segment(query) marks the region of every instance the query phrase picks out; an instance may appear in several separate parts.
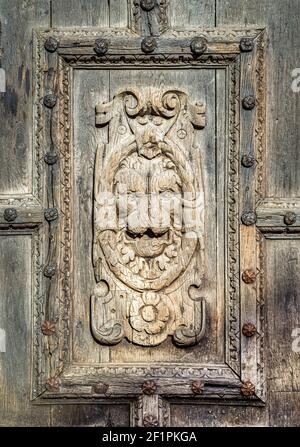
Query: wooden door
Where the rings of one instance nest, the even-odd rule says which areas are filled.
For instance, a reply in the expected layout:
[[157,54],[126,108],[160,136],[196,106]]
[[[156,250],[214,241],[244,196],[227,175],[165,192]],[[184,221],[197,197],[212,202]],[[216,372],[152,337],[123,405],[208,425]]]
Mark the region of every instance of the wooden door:
[[0,317],[1,425],[50,426],[251,426],[299,425],[299,293],[300,165],[299,150],[299,36],[297,22],[300,12],[298,0],[259,0],[248,2],[240,0],[103,0],[95,1],[1,0],[1,57],[0,244],[1,312]]

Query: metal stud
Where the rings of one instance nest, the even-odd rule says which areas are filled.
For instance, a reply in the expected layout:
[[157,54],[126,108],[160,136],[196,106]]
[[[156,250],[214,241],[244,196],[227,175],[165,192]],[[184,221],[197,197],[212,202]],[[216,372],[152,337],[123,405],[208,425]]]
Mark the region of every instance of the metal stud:
[[198,395],[202,394],[202,393],[204,389],[204,385],[203,381],[199,380],[194,380],[191,385],[191,389],[193,393],[193,394]]
[[241,219],[242,223],[247,226],[250,226],[255,224],[257,220],[257,217],[255,212],[251,211],[246,211],[242,214]]
[[250,284],[255,282],[256,278],[256,273],[253,271],[255,270],[247,269],[242,273],[242,279],[246,284]]
[[96,394],[106,394],[106,393],[108,390],[109,386],[107,384],[100,382],[96,384],[92,387],[92,392]]
[[153,37],[147,37],[143,39],[141,43],[141,48],[144,53],[152,53],[157,47],[157,42],[155,38]]
[[44,335],[49,336],[53,335],[56,331],[56,329],[55,324],[49,321],[45,321],[42,325],[41,328],[42,332]]
[[48,52],[53,53],[56,51],[59,45],[59,43],[55,38],[50,36],[45,42],[44,45],[45,48]]
[[255,394],[255,385],[249,380],[248,380],[242,385],[241,390],[241,394],[245,396],[245,397],[249,397]]
[[159,423],[157,417],[153,415],[149,414],[150,415],[146,415],[143,419],[143,426],[146,427],[157,427]]
[[16,209],[14,208],[8,208],[4,210],[4,219],[8,222],[12,222],[17,218],[18,214]]
[[53,165],[57,162],[58,158],[58,155],[56,153],[48,152],[47,152],[44,157],[44,161],[49,165]]
[[257,332],[256,326],[252,323],[250,322],[248,322],[243,325],[242,330],[243,335],[247,337],[251,337],[255,335]]
[[56,271],[56,266],[53,264],[49,264],[47,265],[46,265],[43,272],[45,277],[51,278],[55,275]]
[[54,108],[57,102],[57,98],[56,95],[52,94],[47,94],[44,98],[43,103],[44,101],[44,105],[48,108]]
[[96,39],[95,43],[94,50],[98,55],[104,55],[107,53],[109,44],[108,40],[103,38],[98,38],[100,39]]
[[255,158],[252,154],[248,153],[242,156],[241,162],[243,166],[248,168],[253,166],[255,162]]
[[240,40],[240,50],[243,52],[249,52],[253,50],[254,46],[253,39],[246,37],[245,37]]
[[256,99],[253,95],[249,95],[245,97],[244,97],[242,101],[242,105],[245,110],[253,110],[256,105]]
[[45,385],[47,390],[53,392],[58,391],[59,387],[59,382],[57,378],[55,377],[51,377],[46,381]]
[[207,40],[203,37],[194,37],[196,38],[192,39],[190,46],[192,53],[196,56],[203,54],[207,49]]
[[297,217],[295,213],[293,212],[287,212],[284,216],[284,223],[287,225],[293,225],[296,221]]
[[147,395],[152,395],[156,392],[157,388],[157,387],[156,383],[152,380],[148,380],[143,383],[141,387],[143,393]]
[[153,9],[155,5],[155,1],[153,0],[140,0],[140,5],[143,10],[147,11],[147,12],[152,10]]
[[47,208],[44,213],[45,219],[49,222],[56,220],[58,217],[58,212],[57,208]]

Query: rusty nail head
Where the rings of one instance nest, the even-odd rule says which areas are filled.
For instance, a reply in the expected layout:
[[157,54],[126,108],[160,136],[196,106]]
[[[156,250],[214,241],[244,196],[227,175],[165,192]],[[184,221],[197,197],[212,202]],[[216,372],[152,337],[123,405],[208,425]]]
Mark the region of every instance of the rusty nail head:
[[250,226],[255,224],[257,219],[256,213],[252,211],[246,211],[242,214],[241,219],[243,224],[247,226]]
[[246,284],[250,284],[255,282],[256,278],[256,274],[254,270],[248,269],[246,269],[242,274],[242,279]]
[[155,4],[155,1],[153,0],[140,0],[140,5],[142,9],[146,11],[150,11],[154,8]]
[[109,44],[108,40],[103,38],[98,38],[100,39],[96,39],[95,43],[94,50],[98,55],[104,55],[107,53]]
[[143,419],[143,426],[148,427],[154,427],[158,426],[159,423],[157,417],[149,414],[150,415],[146,415]]
[[50,36],[45,42],[44,45],[45,49],[49,52],[52,53],[56,51],[59,45],[59,43],[55,38]]
[[157,389],[157,387],[156,383],[152,380],[148,380],[143,383],[141,387],[143,393],[147,395],[151,395],[155,393]]
[[241,388],[241,392],[245,397],[249,397],[255,394],[255,385],[249,380],[248,380],[244,382]]
[[245,97],[244,97],[242,101],[242,105],[245,110],[253,110],[256,105],[256,100],[254,96],[253,95],[249,95]]
[[16,209],[14,208],[8,208],[4,210],[4,219],[8,222],[12,222],[16,219],[18,214]]
[[203,381],[199,380],[194,380],[191,385],[191,389],[194,394],[198,395],[202,394],[202,393],[204,389],[204,385]]
[[44,97],[44,105],[48,108],[54,108],[56,104],[57,100],[57,99],[56,95],[52,94],[49,94]]
[[255,335],[257,331],[256,327],[253,323],[249,322],[248,322],[243,325],[242,330],[243,335],[247,337],[251,337]]
[[252,51],[254,46],[253,41],[253,39],[246,37],[245,37],[240,40],[240,50],[243,52],[248,52]]
[[41,326],[42,332],[44,335],[50,336],[54,334],[56,330],[55,324],[49,321],[45,321]]
[[293,225],[296,221],[297,217],[295,213],[293,212],[287,212],[284,216],[284,223],[287,225]]
[[192,53],[197,56],[203,54],[207,49],[207,40],[203,37],[194,37],[196,38],[192,39],[190,46]]
[[147,37],[143,39],[141,43],[141,48],[144,53],[152,53],[157,47],[157,42],[155,38],[153,37]]
[[255,162],[255,158],[253,154],[248,153],[243,155],[241,161],[243,166],[248,168],[253,166]]

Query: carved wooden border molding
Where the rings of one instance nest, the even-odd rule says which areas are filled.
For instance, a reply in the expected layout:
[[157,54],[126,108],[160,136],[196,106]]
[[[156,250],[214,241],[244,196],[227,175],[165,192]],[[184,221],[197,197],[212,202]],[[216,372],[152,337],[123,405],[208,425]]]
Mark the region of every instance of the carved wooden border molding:
[[[96,401],[103,398],[128,398],[140,395],[143,382],[149,377],[155,380],[159,389],[159,395],[174,399],[180,397],[219,401],[237,401],[247,404],[258,404],[264,401],[263,328],[263,268],[262,257],[263,239],[255,226],[242,225],[240,218],[243,212],[260,201],[264,194],[265,110],[264,71],[264,30],[173,30],[159,38],[159,47],[151,54],[144,54],[141,48],[141,37],[134,37],[125,30],[70,29],[66,30],[34,30],[35,87],[34,114],[34,140],[36,167],[36,187],[38,199],[49,210],[57,209],[58,216],[48,215],[50,243],[40,237],[35,238],[34,259],[36,280],[34,297],[33,398],[45,401],[67,398]],[[73,154],[72,138],[73,132],[72,100],[73,90],[73,71],[83,68],[106,69],[149,66],[187,69],[191,67],[202,69],[206,67],[225,70],[226,75],[228,120],[227,155],[227,188],[226,207],[228,218],[226,225],[227,247],[225,308],[226,312],[225,336],[226,358],[222,365],[169,364],[161,365],[104,364],[94,366],[72,364],[70,319],[73,288],[72,216]],[[255,111],[249,111],[254,123],[255,139],[251,139],[244,124],[243,96],[250,93],[241,76],[242,65],[250,63],[255,75],[248,81],[256,95]],[[250,148],[256,160],[256,185],[246,194],[248,178],[240,166],[242,153],[241,145]],[[190,42],[195,35],[207,38],[207,50],[196,58],[191,52]],[[54,276],[45,278],[40,260],[48,257],[59,266]],[[249,262],[254,270],[256,282],[250,286],[241,276],[240,265],[247,267]],[[257,324],[254,336],[243,340],[242,327],[247,319]],[[95,52],[95,38],[108,39],[108,49],[102,56]],[[250,38],[254,45],[251,52],[241,50],[242,37]],[[44,102],[50,101],[49,95],[55,95],[57,101],[50,113]],[[44,155],[58,155],[57,161],[45,167]],[[44,45],[52,37],[56,51],[46,51]],[[199,379],[204,381],[203,393],[193,382]],[[103,385],[100,393],[94,391],[99,381]],[[54,194],[47,196],[47,182]],[[253,382],[256,389],[251,391],[247,381]],[[253,357],[251,364],[245,364],[246,360]],[[45,323],[45,307],[49,312]],[[248,258],[248,249],[254,256]]]

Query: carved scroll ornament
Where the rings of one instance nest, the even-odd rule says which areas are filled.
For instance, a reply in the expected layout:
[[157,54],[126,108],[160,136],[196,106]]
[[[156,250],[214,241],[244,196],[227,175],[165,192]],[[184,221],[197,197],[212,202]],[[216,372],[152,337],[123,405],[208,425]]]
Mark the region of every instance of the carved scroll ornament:
[[203,241],[204,197],[201,172],[200,150],[195,145],[195,132],[205,126],[205,106],[201,104],[192,104],[184,91],[172,89],[165,91],[153,88],[141,88],[140,90],[126,89],[116,95],[111,102],[100,104],[96,107],[96,126],[108,126],[108,144],[99,144],[97,152],[95,166],[94,201],[94,248],[93,257],[96,285],[91,298],[91,324],[94,337],[102,344],[117,344],[125,337],[130,341],[139,345],[152,346],[162,343],[170,334],[177,346],[189,346],[199,342],[205,332],[205,304],[202,294],[204,271]]

